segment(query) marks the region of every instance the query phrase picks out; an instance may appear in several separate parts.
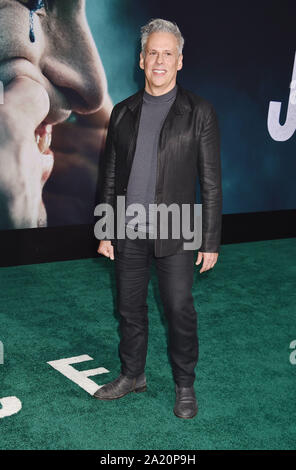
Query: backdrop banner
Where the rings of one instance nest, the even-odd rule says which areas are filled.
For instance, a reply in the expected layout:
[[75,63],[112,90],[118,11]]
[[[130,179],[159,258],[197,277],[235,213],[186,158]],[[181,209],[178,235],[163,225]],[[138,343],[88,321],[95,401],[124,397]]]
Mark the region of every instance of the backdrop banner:
[[[296,82],[295,1],[286,0],[281,3],[265,0],[259,2],[201,2],[193,0],[175,1],[137,0],[86,0],[87,23],[80,24],[82,11],[74,12],[74,2],[68,2],[67,7],[51,6],[52,2],[3,1],[0,19],[1,32],[0,43],[0,230],[51,227],[94,223],[94,209],[97,204],[99,161],[104,149],[109,119],[112,107],[144,86],[144,72],[139,67],[140,27],[152,18],[159,17],[176,22],[185,38],[183,68],[177,75],[182,86],[207,99],[216,109],[221,130],[221,145],[223,196],[223,214],[285,210],[296,208],[295,175]],[[38,84],[46,90],[48,102],[40,97],[43,93]],[[28,80],[17,81],[19,76],[25,76]],[[201,201],[197,184],[197,202]],[[51,28],[46,26],[50,20]]]

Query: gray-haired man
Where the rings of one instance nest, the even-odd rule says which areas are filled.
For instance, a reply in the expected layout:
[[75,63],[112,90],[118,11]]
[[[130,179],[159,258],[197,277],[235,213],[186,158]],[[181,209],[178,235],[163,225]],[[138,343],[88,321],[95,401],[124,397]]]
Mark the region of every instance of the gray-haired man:
[[[182,67],[182,51],[184,40],[176,24],[162,19],[154,19],[142,28],[142,50],[140,54],[140,67],[145,71],[145,88],[115,106],[111,114],[105,152],[101,170],[101,202],[114,206],[117,196],[126,196],[127,206],[138,202],[148,209],[150,204],[189,204],[191,208],[195,203],[197,177],[200,181],[202,202],[202,244],[199,250],[196,265],[203,261],[201,272],[213,268],[217,260],[220,244],[221,231],[222,197],[219,130],[217,118],[213,105],[201,97],[183,88],[176,80],[177,73]],[[184,249],[184,237],[172,238],[170,230],[167,239],[160,239],[154,221],[138,218],[130,220],[130,216],[125,212],[125,222],[130,228],[137,224],[136,230],[146,237],[121,239],[115,235],[114,240],[101,240],[97,253],[115,259],[117,290],[117,304],[120,317],[121,340],[119,347],[121,363],[121,373],[114,381],[104,385],[93,396],[99,399],[117,399],[132,391],[139,392],[146,390],[145,364],[148,340],[148,321],[147,290],[150,277],[149,269],[152,257],[156,264],[160,293],[168,323],[169,337],[169,349],[176,392],[175,415],[182,418],[194,418],[198,408],[194,390],[195,368],[198,358],[197,317],[191,292],[194,272],[194,250]],[[150,233],[157,234],[155,240]]]

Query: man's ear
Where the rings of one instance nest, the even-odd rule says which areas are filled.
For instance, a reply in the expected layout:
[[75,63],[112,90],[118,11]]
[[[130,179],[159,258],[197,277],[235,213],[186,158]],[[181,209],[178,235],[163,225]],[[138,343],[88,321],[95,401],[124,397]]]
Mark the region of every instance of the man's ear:
[[139,63],[140,68],[143,69],[144,67],[144,58],[142,52],[140,52],[140,56]]
[[183,66],[183,54],[180,54],[178,58],[178,63],[177,70],[181,70]]
[[140,58],[139,65],[141,69],[144,69],[144,58],[142,52],[140,52]]

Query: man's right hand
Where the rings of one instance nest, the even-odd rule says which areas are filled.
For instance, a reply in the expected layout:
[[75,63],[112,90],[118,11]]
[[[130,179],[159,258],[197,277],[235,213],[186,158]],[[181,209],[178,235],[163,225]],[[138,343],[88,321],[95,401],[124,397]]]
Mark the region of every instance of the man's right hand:
[[112,260],[114,260],[114,248],[110,241],[108,240],[101,240],[97,251],[98,253],[110,258]]

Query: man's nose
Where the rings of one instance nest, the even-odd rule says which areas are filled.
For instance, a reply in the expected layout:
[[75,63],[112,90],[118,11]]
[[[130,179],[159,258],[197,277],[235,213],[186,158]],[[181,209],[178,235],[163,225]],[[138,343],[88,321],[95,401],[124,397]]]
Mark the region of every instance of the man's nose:
[[157,63],[162,63],[163,61],[163,59],[162,54],[158,53],[160,54],[157,54]]
[[107,82],[105,72],[93,38],[87,24],[80,28],[77,24],[74,34],[69,35],[61,34],[60,39],[55,40],[49,49],[53,52],[44,53],[44,59],[42,65],[42,70],[47,79],[64,94],[67,99],[72,110],[79,113],[84,114],[95,112],[101,107],[107,92]]

